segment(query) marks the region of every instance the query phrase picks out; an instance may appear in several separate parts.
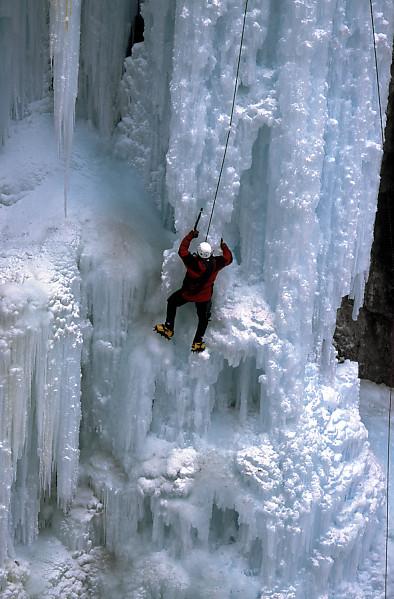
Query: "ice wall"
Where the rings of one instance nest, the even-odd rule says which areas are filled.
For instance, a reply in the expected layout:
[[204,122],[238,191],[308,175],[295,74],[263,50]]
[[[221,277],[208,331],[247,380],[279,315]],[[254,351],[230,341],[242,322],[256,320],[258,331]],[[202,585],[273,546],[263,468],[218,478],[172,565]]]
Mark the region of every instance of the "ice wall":
[[[353,581],[372,543],[384,500],[384,481],[380,469],[368,448],[366,431],[359,418],[357,366],[343,365],[333,387],[320,387],[318,369],[310,366],[302,416],[297,427],[282,429],[280,440],[264,418],[267,402],[253,377],[257,365],[251,359],[242,361],[228,348],[239,340],[214,320],[215,335],[210,338],[215,351],[206,359],[184,356],[192,331],[186,320],[180,320],[186,332],[177,332],[177,346],[160,347],[165,341],[144,338],[147,328],[139,321],[133,323],[134,297],[138,304],[144,286],[129,294],[135,283],[132,274],[111,275],[111,268],[82,260],[82,277],[88,273],[86,291],[94,333],[85,365],[87,428],[84,432],[83,472],[96,496],[103,502],[105,545],[131,568],[123,576],[122,592],[136,599],[143,590],[150,599],[163,595],[178,599],[213,597],[221,599],[239,595],[243,597],[314,599],[325,594],[332,599],[343,596],[339,589],[344,580]],[[247,342],[253,342],[253,335],[275,347],[278,339],[269,324],[259,327],[257,317],[244,332]],[[255,288],[250,295],[251,320],[256,302]],[[111,298],[114,314],[106,308]],[[265,306],[257,305],[257,312],[261,315]],[[110,327],[114,315],[117,327]]]
[[13,541],[32,542],[38,531],[38,517],[41,499],[51,495],[56,498],[59,506],[65,508],[70,505],[76,486],[78,474],[80,406],[80,373],[82,332],[83,328],[79,313],[80,297],[80,282],[77,269],[77,257],[78,243],[73,229],[67,237],[57,241],[56,234],[41,248],[40,255],[1,256],[0,330],[1,367],[0,374],[0,440],[1,479],[0,486],[0,559],[2,563],[9,552],[13,551]]
[[81,47],[78,104],[79,113],[95,125],[103,136],[109,136],[112,132],[114,125],[119,119],[119,104],[118,97],[119,85],[122,75],[122,67],[134,18],[137,12],[137,0],[116,0],[112,2],[98,2],[94,0],[85,0],[82,7],[81,38]]
[[122,119],[118,126],[115,148],[117,155],[130,160],[145,176],[146,184],[154,196],[168,227],[172,226],[172,208],[168,201],[168,191],[165,184],[166,158],[169,143],[170,99],[170,86],[173,66],[172,57],[174,38],[174,12],[177,4],[169,0],[155,0],[148,4],[144,2],[141,7],[145,22],[144,35],[145,42],[134,45],[132,56],[125,60],[125,71],[120,90],[120,107]]
[[[151,368],[156,381],[151,432],[166,443],[195,448],[197,455],[194,465],[179,463],[178,477],[171,471],[173,445],[152,447],[151,455],[167,454],[168,458],[144,465],[151,457],[135,448],[138,466],[133,470],[126,454],[116,453],[129,478],[107,486],[97,473],[97,491],[106,495],[109,505],[107,527],[114,551],[127,552],[128,541],[152,522],[152,539],[183,560],[190,548],[205,547],[222,547],[215,529],[235,527],[236,533],[230,534],[247,564],[238,571],[256,570],[265,586],[261,596],[314,597],[336,587],[344,574],[343,563],[354,573],[374,534],[367,513],[378,519],[383,500],[381,475],[365,444],[365,432],[358,426],[356,373],[349,366],[343,382],[336,382],[332,336],[341,296],[353,293],[359,306],[368,265],[382,153],[369,3],[301,1],[249,3],[234,125],[211,234],[214,247],[222,235],[235,251],[238,264],[218,282],[216,306],[208,337],[212,350],[208,361],[185,360],[183,349],[193,331],[186,318],[179,322],[175,346],[167,349],[164,373]],[[165,224],[171,215],[178,239],[163,257],[163,298],[181,282],[176,250],[180,239],[191,227],[200,206],[206,208],[200,230],[206,227],[226,137],[243,15],[241,2],[231,1],[197,3],[186,0],[173,3],[174,15],[169,23],[168,6],[144,1],[145,41],[126,63],[121,120],[115,150],[141,170],[158,199]],[[225,485],[241,479],[242,496],[263,470],[266,454],[278,472],[267,474],[267,482],[283,477],[284,492],[268,490],[269,501],[277,497],[284,509],[275,524],[269,506],[258,511],[264,502],[260,494],[247,499],[245,511]],[[394,19],[393,3],[383,0],[373,3],[382,96],[386,105]],[[221,443],[226,446],[229,472],[219,457],[224,447],[209,437],[218,413],[224,420],[233,407],[236,421],[223,426]],[[216,486],[205,472],[203,464],[212,460],[223,477]],[[118,514],[134,505],[129,529],[119,528]],[[254,422],[261,437],[251,439],[242,427]],[[212,498],[199,495],[199,476],[202,489],[211,488]],[[298,464],[311,463],[310,475]],[[233,453],[246,451],[245,462]],[[161,35],[167,44],[155,44]],[[186,578],[191,567],[184,562]],[[295,440],[309,453],[307,458]],[[204,455],[206,441],[211,451]],[[357,495],[362,486],[367,495]]]
[[42,98],[48,88],[47,63],[46,48],[48,44],[47,12],[48,8],[47,0],[16,0],[12,2],[1,0],[0,5],[0,53],[2,57],[0,65],[0,87],[1,91],[0,104],[0,146],[4,143],[7,136],[10,119],[19,119],[25,116],[25,111],[29,102]]
[[[3,558],[15,540],[31,540],[36,533],[39,502],[51,493],[63,508],[72,502],[78,473],[104,507],[95,535],[86,528],[79,538],[66,516],[52,528],[72,550],[102,542],[125,566],[118,591],[120,597],[190,599],[241,597],[287,599],[343,598],[343,580],[354,580],[372,541],[383,503],[383,477],[369,448],[358,412],[358,382],[355,364],[334,368],[331,340],[339,298],[354,288],[360,299],[370,244],[381,152],[368,3],[351,1],[250,0],[234,124],[224,176],[210,236],[215,249],[222,234],[234,251],[236,262],[219,277],[206,354],[199,356],[188,354],[195,324],[193,309],[184,308],[177,321],[176,336],[170,345],[150,332],[154,323],[163,318],[166,294],[180,284],[184,272],[175,251],[182,235],[189,230],[200,205],[206,208],[201,230],[206,226],[226,136],[243,14],[240,1],[144,0],[145,40],[126,61],[119,106],[111,106],[117,76],[104,52],[93,66],[103,15],[109,15],[111,33],[126,35],[121,23],[110,14],[107,2],[86,3],[98,20],[85,18],[81,109],[107,134],[119,108],[123,114],[114,139],[115,154],[132,162],[143,173],[166,225],[177,237],[167,237],[163,261],[164,231],[145,214],[143,193],[133,207],[134,228],[116,226],[109,236],[83,226],[71,232],[66,244],[48,243],[48,264],[41,246],[32,252],[41,256],[26,283],[9,269],[0,308],[4,354],[1,405],[6,416],[2,421],[1,533]],[[57,130],[68,160],[70,156],[77,81],[80,2],[53,2],[51,22]],[[393,5],[387,0],[374,2],[383,100],[386,95],[394,22]],[[121,43],[106,33],[116,60],[121,56]],[[80,393],[82,398],[81,463],[78,472]]]
[[[327,375],[333,374],[334,358],[331,341],[341,296],[355,294],[355,311],[362,301],[371,243],[381,156],[380,131],[369,2],[252,2],[248,12],[233,131],[211,232],[214,245],[223,234],[237,253],[242,281],[265,283],[264,296],[274,314],[276,329],[285,345],[288,367],[282,371],[282,383],[270,385],[269,395],[282,395],[281,406],[290,415],[300,407],[304,368],[309,356],[321,363]],[[150,186],[159,193],[165,218],[174,211],[174,225],[180,236],[189,229],[200,205],[205,209],[201,230],[207,225],[227,133],[243,14],[240,1],[193,3],[185,0],[175,4],[174,33],[168,26],[167,5],[160,7],[154,2],[145,1],[146,40],[135,58],[128,59],[123,85],[128,103],[124,102],[117,149],[145,173]],[[384,110],[386,106],[393,25],[393,5],[388,0],[374,2],[377,49]],[[170,252],[164,264],[164,279],[173,281],[176,255]],[[150,95],[145,92],[153,85],[162,92]],[[157,44],[158,30],[168,43]],[[170,98],[164,92],[169,86]]]

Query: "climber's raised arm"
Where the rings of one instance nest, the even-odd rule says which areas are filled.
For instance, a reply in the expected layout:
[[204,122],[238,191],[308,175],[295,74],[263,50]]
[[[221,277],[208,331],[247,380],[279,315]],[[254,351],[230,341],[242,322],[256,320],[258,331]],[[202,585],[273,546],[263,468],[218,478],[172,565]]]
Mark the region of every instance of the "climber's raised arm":
[[220,246],[223,255],[222,256],[218,256],[214,259],[216,259],[217,266],[217,270],[220,270],[226,266],[230,265],[232,263],[233,259],[232,253],[226,243],[221,238]]
[[181,242],[178,252],[179,255],[184,262],[191,255],[189,251],[190,244],[193,239],[198,237],[199,233],[197,230],[193,229],[185,236]]

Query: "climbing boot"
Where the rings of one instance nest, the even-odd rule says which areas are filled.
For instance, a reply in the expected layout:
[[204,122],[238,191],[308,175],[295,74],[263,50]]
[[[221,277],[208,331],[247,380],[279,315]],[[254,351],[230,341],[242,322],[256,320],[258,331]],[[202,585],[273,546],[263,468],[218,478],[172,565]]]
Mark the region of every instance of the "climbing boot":
[[202,341],[200,342],[193,342],[191,349],[191,351],[195,353],[198,352],[198,353],[203,352],[206,348],[206,346],[204,342]]
[[165,324],[163,323],[164,324],[159,324],[155,325],[154,330],[155,331],[162,336],[169,340],[171,339],[174,334],[174,331]]

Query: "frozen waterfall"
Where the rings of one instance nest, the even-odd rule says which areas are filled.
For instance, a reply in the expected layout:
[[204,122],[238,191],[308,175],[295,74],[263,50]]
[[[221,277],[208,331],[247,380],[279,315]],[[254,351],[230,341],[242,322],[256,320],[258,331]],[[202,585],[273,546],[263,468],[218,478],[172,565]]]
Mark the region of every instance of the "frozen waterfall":
[[50,5],[50,56],[53,67],[53,80],[55,127],[59,150],[59,154],[63,156],[65,167],[64,202],[65,216],[67,216],[67,202],[69,171],[74,130],[75,112],[75,106],[78,89],[79,56],[80,38],[81,0],[51,0]]
[[[200,207],[204,208],[200,231],[205,233],[227,134],[243,15],[242,0],[83,0],[40,1],[19,0],[11,6],[0,0],[0,47],[6,58],[1,64],[0,147],[0,598],[110,597],[126,599],[355,599],[380,596],[383,581],[375,576],[381,566],[376,534],[384,515],[384,475],[359,415],[359,383],[356,363],[338,364],[332,342],[337,310],[344,294],[355,297],[355,314],[362,303],[369,262],[382,153],[369,2],[361,0],[249,0],[233,127],[210,237],[217,254],[222,236],[233,250],[235,262],[218,277],[206,353],[189,354],[196,322],[194,307],[186,306],[178,312],[175,338],[168,343],[152,333],[153,324],[163,319],[167,295],[179,287],[185,272],[177,254],[180,240],[191,228]],[[392,0],[373,0],[382,100],[387,102],[394,24]],[[144,40],[126,52],[138,9],[145,20]],[[69,221],[62,217],[63,164],[69,201]],[[49,59],[53,64],[53,95],[50,89]]]

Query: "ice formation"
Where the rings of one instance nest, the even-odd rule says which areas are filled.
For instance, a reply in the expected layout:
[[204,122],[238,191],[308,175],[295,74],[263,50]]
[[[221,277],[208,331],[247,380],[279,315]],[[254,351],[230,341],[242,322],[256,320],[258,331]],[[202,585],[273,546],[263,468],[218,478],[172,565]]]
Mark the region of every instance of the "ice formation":
[[119,85],[122,75],[122,66],[131,30],[133,19],[137,11],[137,0],[116,0],[112,2],[98,2],[94,0],[84,0],[82,8],[81,33],[81,47],[78,102],[81,115],[90,120],[104,136],[110,135],[115,124],[119,119],[119,104],[118,99]]
[[[345,0],[249,0],[233,131],[212,228],[214,247],[222,235],[234,250],[237,262],[219,276],[206,354],[188,355],[195,323],[193,310],[186,306],[177,317],[176,338],[169,344],[151,334],[152,325],[163,315],[166,294],[181,283],[183,272],[175,251],[180,239],[191,227],[200,206],[205,207],[201,231],[206,227],[227,130],[243,14],[240,0],[144,0],[145,36],[126,60],[119,95],[117,89],[129,26],[137,7],[125,2],[85,1],[80,19],[80,1],[51,2],[51,39],[54,62],[54,111],[56,128],[68,163],[70,159],[79,66],[79,111],[107,138],[120,112],[113,142],[114,158],[95,147],[98,163],[80,158],[91,141],[85,129],[74,154],[73,223],[59,225],[48,206],[48,228],[35,244],[8,237],[23,203],[60,194],[40,181],[39,191],[17,192],[2,173],[14,205],[0,207],[9,215],[1,234],[8,239],[0,298],[1,386],[0,560],[14,555],[15,542],[31,542],[46,525],[75,555],[42,598],[65,592],[88,597],[86,563],[108,550],[123,570],[115,591],[102,587],[101,595],[135,599],[230,599],[276,599],[359,598],[357,580],[373,542],[384,504],[384,478],[359,417],[357,368],[354,364],[337,365],[331,340],[341,296],[352,292],[359,306],[368,265],[382,151],[368,3]],[[382,97],[386,102],[394,22],[394,8],[390,0],[375,0],[374,5]],[[118,163],[125,158],[143,176],[160,214],[161,224],[148,197]],[[15,565],[0,580],[6,594]],[[111,57],[96,42],[103,35]],[[82,584],[66,586],[72,576]]]
[[[79,452],[78,441],[80,418],[80,370],[82,337],[79,310],[80,299],[79,292],[80,282],[76,261],[75,235],[70,235],[68,252],[63,247],[60,255],[46,256],[46,247],[42,247],[40,257],[14,256],[11,263],[2,264],[3,283],[1,294],[1,387],[0,394],[2,410],[1,427],[1,505],[5,507],[1,515],[1,561],[5,558],[15,539],[30,543],[37,533],[38,514],[40,509],[40,497],[51,493],[54,471],[56,474],[56,493],[58,504],[64,507],[69,506],[76,488]],[[12,536],[11,546],[9,541],[11,495],[12,499]],[[11,282],[4,282],[4,278],[11,275]]]
[[0,53],[2,57],[0,64],[0,146],[4,143],[8,133],[9,122],[11,118],[16,119],[22,118],[29,102],[41,98],[45,92],[48,79],[46,48],[47,44],[46,11],[47,0],[16,0],[12,2],[2,1],[0,5]]
[[75,114],[75,107],[78,90],[79,57],[80,41],[81,0],[50,0],[50,56],[53,67],[53,78],[55,129],[58,143],[59,154],[63,156],[65,167],[65,177],[64,196],[65,216],[67,213],[67,197],[69,182],[69,171],[74,130]]

